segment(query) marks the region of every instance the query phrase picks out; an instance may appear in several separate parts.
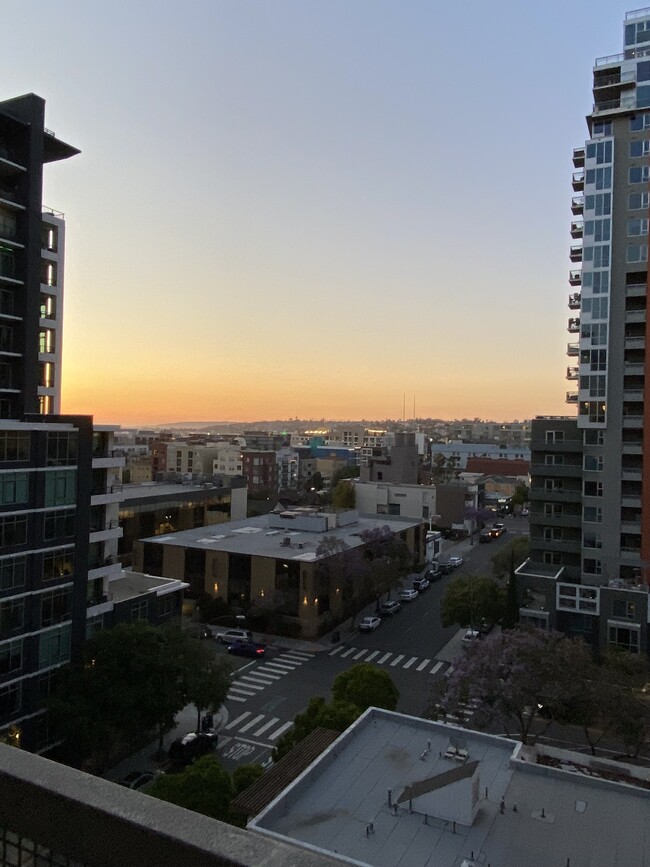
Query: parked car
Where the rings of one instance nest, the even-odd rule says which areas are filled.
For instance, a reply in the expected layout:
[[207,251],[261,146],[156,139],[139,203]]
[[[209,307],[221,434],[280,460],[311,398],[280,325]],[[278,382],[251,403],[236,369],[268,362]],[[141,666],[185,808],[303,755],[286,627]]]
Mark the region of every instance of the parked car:
[[169,749],[168,754],[170,762],[175,766],[180,767],[193,763],[197,758],[210,753],[216,749],[218,738],[217,733],[189,733],[183,737],[179,738],[172,742]]
[[524,517],[528,517],[529,515],[529,510],[527,507],[523,507],[521,511],[521,516]]
[[399,593],[399,599],[403,601],[411,601],[415,600],[418,596],[418,589],[407,589],[402,589]]
[[479,543],[490,543],[493,538],[491,530],[482,530],[479,536]]
[[438,562],[435,562],[434,566],[426,571],[424,577],[431,583],[438,580],[442,577],[443,573]]
[[449,573],[453,571],[454,567],[450,560],[448,561],[439,561],[439,575],[441,576]]
[[413,589],[419,592],[423,592],[425,590],[430,586],[430,582],[426,576],[414,578],[412,583]]
[[360,631],[373,631],[378,628],[381,624],[381,619],[376,616],[365,616],[360,622],[358,627]]
[[238,641],[245,642],[253,642],[253,635],[251,631],[246,629],[230,629],[215,635],[215,640],[223,644],[233,644]]
[[391,616],[399,612],[401,608],[400,602],[393,600],[385,601],[380,604],[379,611],[380,615],[385,616]]
[[264,646],[255,642],[246,642],[238,641],[228,646],[227,651],[229,654],[253,658],[264,658],[266,651]]
[[460,556],[451,556],[448,561],[452,568],[460,567],[463,563],[463,558]]
[[151,782],[154,778],[154,774],[150,772],[133,771],[120,780],[118,784],[131,789],[137,789]]
[[479,631],[474,629],[470,629],[466,631],[461,639],[461,644],[465,647],[470,647],[481,637]]

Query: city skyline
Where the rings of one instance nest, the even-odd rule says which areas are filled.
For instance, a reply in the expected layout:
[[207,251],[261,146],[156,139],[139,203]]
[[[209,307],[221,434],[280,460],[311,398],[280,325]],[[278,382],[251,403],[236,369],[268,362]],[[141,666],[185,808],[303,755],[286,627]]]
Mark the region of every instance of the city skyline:
[[[571,150],[584,136],[593,56],[609,53],[629,3],[580,2],[567,9],[558,2],[527,10],[509,1],[496,8],[470,4],[456,10],[390,3],[189,3],[140,4],[99,9],[77,2],[16,12],[16,38],[0,60],[4,98],[33,90],[48,100],[46,124],[82,150],[65,172],[54,165],[45,180],[45,204],[66,213],[67,235],[63,412],[92,412],[99,423],[154,424],[204,417],[246,422],[266,417],[396,418],[401,414],[404,391],[417,394],[417,416],[511,418],[571,412],[564,402]],[[26,65],[20,48],[29,38],[33,51]]]

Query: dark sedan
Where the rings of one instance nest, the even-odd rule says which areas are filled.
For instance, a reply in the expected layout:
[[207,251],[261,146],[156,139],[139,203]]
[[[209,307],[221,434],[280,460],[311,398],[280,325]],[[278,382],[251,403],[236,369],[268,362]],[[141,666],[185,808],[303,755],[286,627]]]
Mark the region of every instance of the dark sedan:
[[255,642],[238,642],[228,646],[227,650],[229,654],[259,659],[264,657],[266,652],[264,646]]

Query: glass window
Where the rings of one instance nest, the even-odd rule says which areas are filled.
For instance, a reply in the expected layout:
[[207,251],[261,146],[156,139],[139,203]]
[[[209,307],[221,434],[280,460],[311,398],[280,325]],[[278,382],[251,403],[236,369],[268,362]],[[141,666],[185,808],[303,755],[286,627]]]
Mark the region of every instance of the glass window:
[[589,575],[598,575],[602,574],[602,564],[599,559],[591,558],[584,558],[583,563],[583,572]]
[[12,516],[0,516],[0,546],[11,546],[23,544],[27,541],[27,515],[14,515]]
[[24,471],[23,473],[0,473],[0,505],[21,504],[27,503],[29,499],[29,475]]
[[68,624],[41,634],[39,637],[39,668],[42,669],[70,661],[71,633],[71,626]]
[[579,405],[579,415],[584,418],[586,418],[590,423],[601,424],[605,423],[605,403],[598,401],[581,401]]
[[631,210],[636,210],[641,209],[646,210],[650,209],[650,193],[646,192],[640,193],[630,193],[628,200],[628,208]]
[[629,168],[629,184],[642,183],[647,183],[650,179],[650,166],[637,166]]
[[66,509],[58,511],[46,512],[44,518],[44,540],[51,540],[60,537],[74,536],[75,532],[76,514],[74,509]]
[[603,455],[584,455],[584,471],[603,471]]
[[589,143],[586,148],[586,159],[595,159],[597,164],[610,163],[612,162],[612,141],[610,141]]
[[602,523],[602,508],[593,506],[583,506],[583,520],[588,523]]
[[637,107],[650,107],[650,86],[646,85],[641,86],[637,86],[636,93]]
[[583,480],[583,490],[585,496],[603,497],[603,484],[601,481],[597,481]]
[[650,155],[650,139],[646,139],[640,140],[631,141],[629,151],[630,158],[637,158]]
[[583,547],[593,549],[602,549],[602,542],[601,538],[599,534],[594,532],[585,531],[583,534],[583,538],[582,543]]
[[25,612],[24,597],[23,598],[8,600],[0,603],[0,638],[8,638],[13,634],[23,629]]
[[[22,697],[21,695],[22,683],[18,682],[0,689],[0,717],[6,717],[17,713],[21,707]],[[16,860],[12,863],[18,863]]]
[[46,581],[60,579],[74,574],[75,556],[74,547],[63,548],[45,553],[43,557],[43,580]]
[[607,294],[609,291],[609,271],[597,271],[592,273],[591,278],[592,276],[591,285],[593,294]]
[[0,676],[7,675],[21,670],[23,657],[23,638],[0,644]]
[[608,244],[606,245],[599,245],[591,247],[585,247],[583,250],[583,258],[584,262],[589,262],[593,263],[593,267],[597,268],[608,267],[610,259],[610,249]]
[[628,220],[627,229],[627,233],[629,237],[636,236],[647,236],[649,233],[649,222],[648,218],[635,218]]
[[614,600],[612,604],[612,612],[614,616],[619,619],[634,619],[635,615],[635,603],[633,602],[622,600]]
[[588,169],[585,174],[585,185],[594,185],[596,190],[602,190],[611,188],[612,182],[612,171],[611,167],[603,167],[605,168]]
[[77,475],[76,470],[59,470],[46,473],[45,496],[45,506],[70,505],[76,503],[76,487]]
[[3,558],[0,562],[0,591],[8,591],[20,589],[25,586],[26,574],[26,555],[19,555],[21,556]]
[[582,307],[581,314],[591,316],[592,320],[607,319],[608,317],[608,297],[606,296],[602,297],[599,296],[595,297],[582,299]]
[[13,431],[2,431],[0,434],[0,462],[17,462],[28,461],[30,457],[30,440],[31,438],[29,433],[20,433]]
[[608,626],[608,644],[618,647],[632,653],[639,653],[639,628],[631,625],[619,625],[611,623]]
[[631,263],[648,262],[648,244],[634,244],[632,245],[628,245],[627,250],[627,255],[626,262]]
[[585,196],[585,211],[594,211],[596,216],[611,215],[611,193],[600,193]]
[[131,621],[141,620],[145,620],[148,618],[149,604],[149,600],[145,598],[132,603],[131,614]]
[[606,378],[603,374],[597,375],[586,375],[580,377],[579,388],[583,391],[588,391],[588,397],[605,397],[605,388]]
[[593,445],[600,446],[604,445],[604,430],[585,430],[584,435],[584,441],[585,445]]
[[608,332],[607,323],[586,323],[581,326],[581,336],[583,339],[590,340],[592,346],[605,345],[607,344],[607,334]]
[[72,595],[72,589],[69,587],[58,587],[41,595],[41,627],[46,627],[61,623],[71,619]]
[[62,432],[51,432],[47,434],[47,463],[49,466],[58,465],[72,465],[77,463],[78,455],[78,432]]
[[608,242],[611,237],[611,220],[608,218],[605,219],[584,221],[584,233],[585,237],[593,237],[594,242]]
[[611,121],[594,121],[592,128],[592,137],[608,136],[612,136],[613,127]]

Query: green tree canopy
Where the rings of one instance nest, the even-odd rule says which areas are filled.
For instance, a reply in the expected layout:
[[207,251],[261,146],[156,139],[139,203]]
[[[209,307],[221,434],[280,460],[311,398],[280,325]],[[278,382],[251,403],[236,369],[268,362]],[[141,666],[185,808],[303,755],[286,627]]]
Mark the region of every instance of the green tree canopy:
[[494,579],[485,576],[459,575],[449,582],[443,596],[441,606],[441,617],[442,625],[446,627],[456,624],[462,627],[476,626],[484,622],[491,625],[495,624],[503,617],[506,601],[504,591]]
[[147,794],[212,818],[228,822],[230,818],[229,806],[233,795],[233,785],[230,775],[220,765],[216,757],[212,754],[201,757],[181,772],[161,775],[148,787]]
[[500,550],[491,558],[493,574],[495,578],[501,579],[508,576],[513,562],[515,569],[524,562],[529,555],[530,551],[530,541],[528,536],[518,536],[506,545],[502,546]]
[[399,692],[395,686],[388,672],[369,663],[362,663],[354,666],[338,675],[335,680],[332,689],[333,702],[355,705],[362,712],[371,706],[395,711],[399,697]]
[[317,696],[310,699],[307,709],[295,717],[294,726],[281,736],[273,752],[274,762],[279,760],[316,728],[322,727],[342,732],[357,719],[361,712],[356,705],[337,702],[327,703],[323,697]]
[[341,509],[354,509],[356,505],[356,491],[354,485],[348,481],[340,480],[332,490],[332,503],[334,507]]

